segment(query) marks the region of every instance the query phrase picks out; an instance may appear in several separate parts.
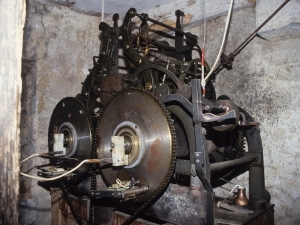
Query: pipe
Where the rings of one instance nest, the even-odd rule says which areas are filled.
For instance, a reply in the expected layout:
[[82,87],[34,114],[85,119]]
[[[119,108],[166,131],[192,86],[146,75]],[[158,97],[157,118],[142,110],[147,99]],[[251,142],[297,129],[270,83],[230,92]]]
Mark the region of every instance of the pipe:
[[210,164],[210,168],[211,172],[215,172],[223,169],[235,166],[252,162],[257,160],[258,156],[256,155],[250,155],[245,157],[232,160],[216,163]]

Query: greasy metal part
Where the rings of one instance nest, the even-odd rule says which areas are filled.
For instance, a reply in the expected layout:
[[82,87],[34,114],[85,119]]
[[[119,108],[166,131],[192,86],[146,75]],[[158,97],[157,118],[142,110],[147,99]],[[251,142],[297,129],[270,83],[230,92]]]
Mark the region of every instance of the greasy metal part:
[[145,140],[143,132],[139,126],[140,125],[133,123],[135,122],[127,121],[123,121],[116,127],[113,133],[113,135],[119,136],[123,136],[127,141],[125,144],[127,148],[127,154],[125,148],[125,152],[127,156],[128,154],[128,164],[125,168],[133,168],[139,164],[142,160],[145,154]]
[[[64,166],[67,167],[73,168],[79,164],[82,160],[87,159],[91,157],[93,143],[94,139],[91,118],[84,105],[80,102],[73,98],[68,97],[61,100],[56,106],[52,113],[49,125],[48,136],[48,140],[49,154],[53,153],[53,146],[54,134],[61,132],[66,132],[69,128],[74,130],[69,132],[66,136],[69,141],[65,141],[65,147],[67,147],[67,154],[66,158],[72,157],[78,159],[76,160],[64,161]],[[76,170],[80,175],[70,181],[75,182],[82,178],[83,174],[89,170],[89,164],[85,164]],[[75,145],[69,145],[72,139],[72,143],[78,143]],[[52,159],[56,162],[58,162],[61,160]],[[76,135],[72,135],[72,133],[76,133]],[[72,124],[68,126],[65,124]],[[74,150],[73,146],[76,147]]]
[[111,189],[98,191],[95,190],[91,191],[91,198],[95,199],[106,198],[116,198],[123,199],[129,196],[142,194],[148,191],[150,189],[147,187],[137,187],[139,188],[135,188],[124,190],[115,190]]
[[133,47],[136,51],[139,54],[143,57],[144,57],[149,53],[149,49],[150,39],[148,34],[144,32],[141,32],[136,34],[131,37],[131,43]]
[[190,160],[187,160],[177,159],[175,170],[175,173],[189,176],[190,174],[191,176],[191,164]]
[[178,120],[174,120],[174,126],[176,134],[177,140],[177,157],[184,157],[188,156],[189,152],[188,145],[188,140],[184,130],[184,126],[180,123],[180,124],[176,121]]
[[171,119],[168,112],[162,104],[154,97],[150,94],[142,90],[134,89],[125,89],[116,94],[109,102],[105,108],[98,123],[98,136],[100,141],[98,148],[98,152],[99,158],[111,158],[110,145],[111,143],[110,138],[114,133],[117,127],[125,121],[130,121],[138,126],[143,134],[143,143],[138,143],[144,145],[145,150],[141,160],[138,164],[131,168],[103,168],[101,172],[108,186],[112,185],[118,177],[121,180],[130,180],[131,176],[140,181],[140,185],[150,187],[149,191],[138,197],[135,201],[145,201],[158,195],[166,185],[175,166],[176,147],[175,132]]
[[[254,156],[246,156],[242,158],[215,163],[210,164],[210,170],[212,173],[215,172],[228,168],[232,167],[249,163],[253,162],[257,160],[257,155],[252,155]],[[184,175],[191,175],[191,164],[190,160],[187,160],[177,159],[177,161],[175,169],[175,173],[181,174]]]
[[[250,164],[249,173],[249,199],[252,200],[259,200],[263,199],[267,201],[265,202],[270,202],[270,195],[269,193],[265,188],[264,163],[263,158],[263,150],[262,143],[260,135],[260,130],[258,126],[249,126],[246,130],[246,138],[248,146],[248,152],[253,154],[257,154],[258,158],[256,161]],[[241,112],[245,114],[246,119],[250,122],[254,122],[254,119],[245,111],[241,109],[240,110]]]
[[72,213],[73,214],[76,221],[79,225],[83,225],[83,224],[82,220],[80,216],[76,210],[72,202],[72,200],[68,193],[65,185],[64,182],[61,181],[60,183],[62,192],[63,192],[64,196],[65,197],[69,207],[70,207],[70,209]]
[[216,172],[222,170],[226,168],[232,167],[244,164],[249,163],[256,161],[258,157],[257,156],[255,153],[254,155],[250,156],[246,156],[242,158],[231,160],[226,161],[222,162],[214,163],[210,164],[210,171],[212,172]]
[[190,91],[190,86],[181,82],[174,74],[165,68],[159,65],[155,64],[148,64],[141,67],[137,68],[133,76],[134,77],[136,77],[143,72],[147,70],[157,70],[162,72],[172,79],[173,83],[174,82],[178,89],[177,88],[177,93],[182,95],[188,99],[190,98],[191,90]]
[[[175,11],[176,19],[176,29],[181,30],[182,32],[183,28],[181,22],[181,18],[185,16],[184,12],[181,11],[181,10],[177,10]],[[183,34],[176,32],[175,33],[175,48],[178,49],[182,48],[183,44]],[[183,54],[176,54],[175,57],[178,61],[179,60],[183,61],[184,57]]]
[[194,79],[192,82],[192,93],[193,113],[193,117],[195,133],[195,142],[196,148],[194,154],[194,161],[196,172],[202,183],[206,191],[207,200],[206,203],[206,219],[205,224],[215,224],[214,205],[214,193],[209,181],[210,177],[210,171],[207,148],[205,148],[205,141],[202,132],[202,112],[201,91],[200,93],[201,87],[200,80]]
[[213,106],[205,105],[204,110],[207,112],[216,114],[223,113],[227,111],[227,108],[222,106]]
[[145,17],[145,15],[147,16],[147,21],[149,21],[156,24],[166,28],[170,30],[174,31],[179,34],[184,35],[188,34],[187,33],[182,31],[182,30],[175,28],[160,22],[151,18],[149,18],[147,14],[141,14],[137,14],[137,16],[141,18]]
[[[242,43],[231,53],[226,57],[231,61],[233,61],[234,57],[238,55],[256,36],[258,31],[282,9],[290,0],[287,0],[281,4],[263,23],[249,35],[243,43]],[[225,66],[223,64],[220,64],[215,70],[209,79],[210,80],[214,80],[216,76],[224,67],[226,68],[226,63]],[[229,68],[231,69],[232,68],[229,64]],[[225,57],[227,56],[222,56]]]
[[63,144],[66,149],[66,158],[71,157],[76,152],[77,148],[77,134],[76,130],[72,124],[68,122],[63,122],[65,123],[61,124],[58,130],[58,134],[62,134],[64,135],[64,139]]
[[99,97],[99,101],[101,102],[101,106],[104,106],[107,101],[112,97],[114,93],[116,93],[122,89],[126,87],[123,81],[123,75],[120,74],[120,73],[112,71],[111,71],[106,74],[100,75],[101,81],[95,80],[95,92],[96,96],[93,98],[96,98],[95,101],[97,101],[97,96]]

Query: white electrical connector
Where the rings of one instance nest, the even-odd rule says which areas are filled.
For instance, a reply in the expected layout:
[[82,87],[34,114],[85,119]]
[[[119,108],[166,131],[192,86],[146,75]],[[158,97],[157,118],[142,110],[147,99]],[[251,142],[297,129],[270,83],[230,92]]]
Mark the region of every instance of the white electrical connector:
[[67,175],[72,173],[80,167],[85,163],[98,163],[102,160],[96,159],[88,159],[84,160],[74,168],[70,170],[67,172],[55,177],[48,178],[38,177],[23,173],[24,172],[20,172],[21,175],[31,178],[36,179],[42,181],[51,181],[59,179]]
[[63,146],[64,142],[64,134],[54,134],[54,140],[53,151],[55,152],[55,156],[65,156],[66,154],[66,148]]
[[124,140],[124,136],[113,136],[111,137],[112,159],[112,165],[115,166],[124,166],[128,165],[128,159],[129,161],[128,154],[125,154]]

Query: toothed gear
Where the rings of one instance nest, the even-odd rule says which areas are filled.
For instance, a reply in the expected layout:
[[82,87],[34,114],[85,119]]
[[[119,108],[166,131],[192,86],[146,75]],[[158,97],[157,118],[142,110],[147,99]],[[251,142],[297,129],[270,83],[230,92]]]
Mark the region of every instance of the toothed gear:
[[[236,127],[235,132],[232,133],[230,138],[231,140],[231,146],[228,146],[225,150],[222,157],[223,161],[231,160],[241,158],[244,156],[245,151],[246,139],[245,132],[243,128],[237,128]],[[235,170],[236,166],[232,168],[224,169],[218,173],[217,174],[213,174],[211,179],[214,180],[212,181],[217,180],[221,178],[225,178],[232,174]]]
[[150,39],[148,34],[144,32],[139,32],[141,33],[134,34],[131,38],[131,43],[135,51],[143,56],[146,56],[149,52]]
[[105,168],[101,171],[105,182],[109,186],[115,183],[117,177],[121,180],[131,180],[131,175],[136,180],[140,180],[140,186],[149,186],[150,190],[137,197],[134,202],[147,202],[151,201],[162,193],[167,186],[174,171],[176,160],[176,149],[177,145],[174,126],[169,112],[163,104],[154,96],[145,90],[136,88],[128,88],[122,90],[114,95],[108,102],[105,107],[102,114],[97,123],[98,129],[98,135],[100,142],[97,150],[100,158],[111,158],[111,136],[126,136],[131,138],[132,147],[138,140],[138,147],[132,148],[129,157],[130,164],[122,168]]
[[[134,50],[142,57],[147,57],[147,56],[149,53],[150,43],[150,39],[148,34],[144,32],[139,32],[139,33],[132,35],[131,40],[131,44]],[[128,58],[128,63],[130,67],[135,68],[135,63],[131,62]]]
[[[53,152],[54,134],[59,133],[64,133],[64,146],[66,149],[66,158],[75,158],[78,160],[66,161],[64,162],[63,166],[67,168],[73,168],[79,164],[83,160],[91,158],[93,152],[95,152],[96,146],[96,133],[94,128],[92,125],[92,119],[83,103],[76,99],[71,97],[66,97],[59,102],[56,106],[52,113],[49,125],[48,134],[48,142],[49,152]],[[79,174],[69,181],[72,183],[78,182],[89,169],[89,164],[84,164],[75,171]],[[60,160],[54,160],[57,164]]]

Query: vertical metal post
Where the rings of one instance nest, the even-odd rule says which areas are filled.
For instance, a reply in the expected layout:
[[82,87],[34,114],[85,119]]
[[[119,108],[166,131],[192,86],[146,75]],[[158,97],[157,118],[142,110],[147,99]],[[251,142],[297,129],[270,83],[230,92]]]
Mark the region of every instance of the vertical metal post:
[[207,199],[206,206],[206,224],[214,224],[214,193],[211,185],[210,184],[210,173],[207,148],[206,149],[205,141],[203,138],[202,129],[202,125],[201,116],[202,112],[201,89],[200,79],[192,79],[192,95],[193,117],[195,133],[195,142],[196,148],[194,158],[196,172],[206,190]]

